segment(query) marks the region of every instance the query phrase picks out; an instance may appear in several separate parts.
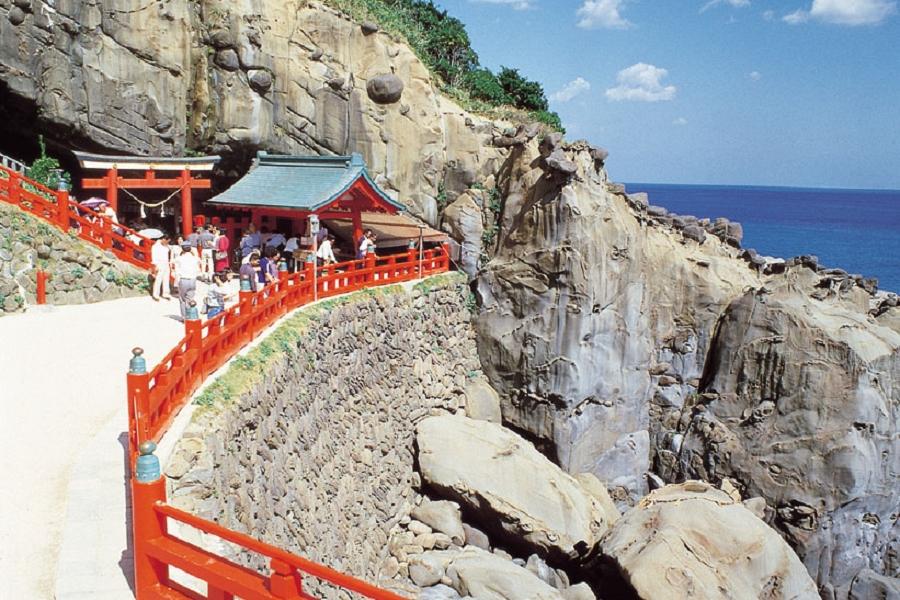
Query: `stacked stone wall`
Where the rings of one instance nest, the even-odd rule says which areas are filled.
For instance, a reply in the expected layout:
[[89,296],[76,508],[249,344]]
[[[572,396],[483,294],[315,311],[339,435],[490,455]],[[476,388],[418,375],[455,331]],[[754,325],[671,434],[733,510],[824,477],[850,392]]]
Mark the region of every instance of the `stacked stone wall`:
[[39,268],[51,274],[47,286],[47,302],[54,305],[82,304],[139,295],[147,291],[149,275],[80,240],[14,207],[0,203],[0,315],[23,311],[25,306],[36,302],[36,275]]
[[[433,288],[420,286],[404,292],[397,288],[371,294],[363,293],[311,316],[295,318],[270,337],[268,343],[236,362],[212,393],[199,400],[215,404],[198,412],[178,443],[166,470],[172,487],[169,496],[173,503],[224,525],[370,581],[383,581],[396,574],[396,561],[390,560],[388,542],[417,502],[418,475],[415,471],[413,446],[416,424],[427,416],[461,410],[466,383],[481,375],[466,299],[468,292],[461,278],[452,275]],[[233,401],[219,399],[243,369],[256,383]],[[240,557],[252,566],[264,566],[249,557]],[[384,573],[386,563],[395,565],[394,573]]]

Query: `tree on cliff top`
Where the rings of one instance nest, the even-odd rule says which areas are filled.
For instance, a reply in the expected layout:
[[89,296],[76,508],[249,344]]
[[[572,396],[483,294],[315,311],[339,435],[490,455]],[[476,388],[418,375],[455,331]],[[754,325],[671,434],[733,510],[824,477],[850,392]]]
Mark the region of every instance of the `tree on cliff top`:
[[542,122],[564,132],[558,114],[550,112],[546,95],[540,83],[523,77],[517,69],[502,67],[499,75],[480,65],[478,56],[472,48],[470,39],[463,23],[434,4],[433,0],[327,0],[337,7],[360,19],[371,18],[387,30],[402,35],[432,72],[446,84],[448,92],[463,100],[470,98],[493,107],[511,106],[529,112],[531,118]]

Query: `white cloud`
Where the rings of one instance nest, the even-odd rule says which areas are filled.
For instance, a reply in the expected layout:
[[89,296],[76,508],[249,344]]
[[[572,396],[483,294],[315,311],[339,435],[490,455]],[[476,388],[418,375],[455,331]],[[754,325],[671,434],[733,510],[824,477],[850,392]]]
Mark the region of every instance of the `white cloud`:
[[570,82],[554,93],[549,96],[551,100],[562,103],[567,102],[579,95],[591,89],[590,83],[581,77],[577,77],[576,79]]
[[808,21],[809,15],[805,10],[799,9],[794,12],[788,14],[783,17],[782,16],[782,20],[792,25],[799,24]]
[[758,81],[762,78],[762,74],[758,71],[753,71],[748,74],[749,78],[754,81]]
[[767,21],[771,21],[773,20],[775,16],[775,12],[774,11],[770,9],[771,10],[765,10],[762,14],[763,19]]
[[526,10],[533,7],[533,0],[469,0],[469,2],[494,4],[510,6],[516,10]]
[[700,9],[699,13],[703,13],[712,8],[719,5],[724,4],[728,5],[735,8],[741,8],[746,7],[750,5],[750,0],[710,0]]
[[674,85],[664,86],[660,81],[668,75],[668,70],[644,63],[638,63],[620,71],[617,75],[617,86],[606,90],[605,95],[609,101],[638,101],[649,102],[668,101],[674,99],[677,89]]
[[810,20],[840,25],[851,26],[877,25],[896,12],[897,4],[896,0],[814,0],[809,10],[799,9],[784,16],[783,21],[793,25],[803,23]]
[[624,29],[630,27],[631,23],[621,15],[621,10],[625,0],[584,0],[583,5],[578,9],[577,14],[579,18],[578,27],[589,29],[593,28]]
[[688,120],[683,117],[679,117],[674,120],[673,120],[672,124],[678,126],[683,126],[688,124]]

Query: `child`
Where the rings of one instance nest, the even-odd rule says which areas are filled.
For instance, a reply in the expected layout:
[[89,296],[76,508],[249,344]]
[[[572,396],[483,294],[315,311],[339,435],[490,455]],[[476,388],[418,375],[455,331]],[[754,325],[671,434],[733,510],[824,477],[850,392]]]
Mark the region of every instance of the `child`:
[[214,274],[208,289],[206,301],[207,307],[207,318],[210,319],[218,315],[223,312],[226,302],[234,297],[234,293],[228,291],[227,284],[231,279],[231,271],[222,271]]

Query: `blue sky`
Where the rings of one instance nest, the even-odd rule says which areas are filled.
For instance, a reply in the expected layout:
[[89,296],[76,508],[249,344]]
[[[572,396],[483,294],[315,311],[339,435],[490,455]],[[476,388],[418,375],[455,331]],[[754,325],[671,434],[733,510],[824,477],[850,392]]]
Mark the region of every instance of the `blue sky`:
[[568,129],[568,139],[584,138],[610,149],[609,171],[617,181],[900,189],[900,6],[893,0],[523,0],[435,0],[438,4],[465,23],[482,63],[488,67],[511,66],[542,83]]

